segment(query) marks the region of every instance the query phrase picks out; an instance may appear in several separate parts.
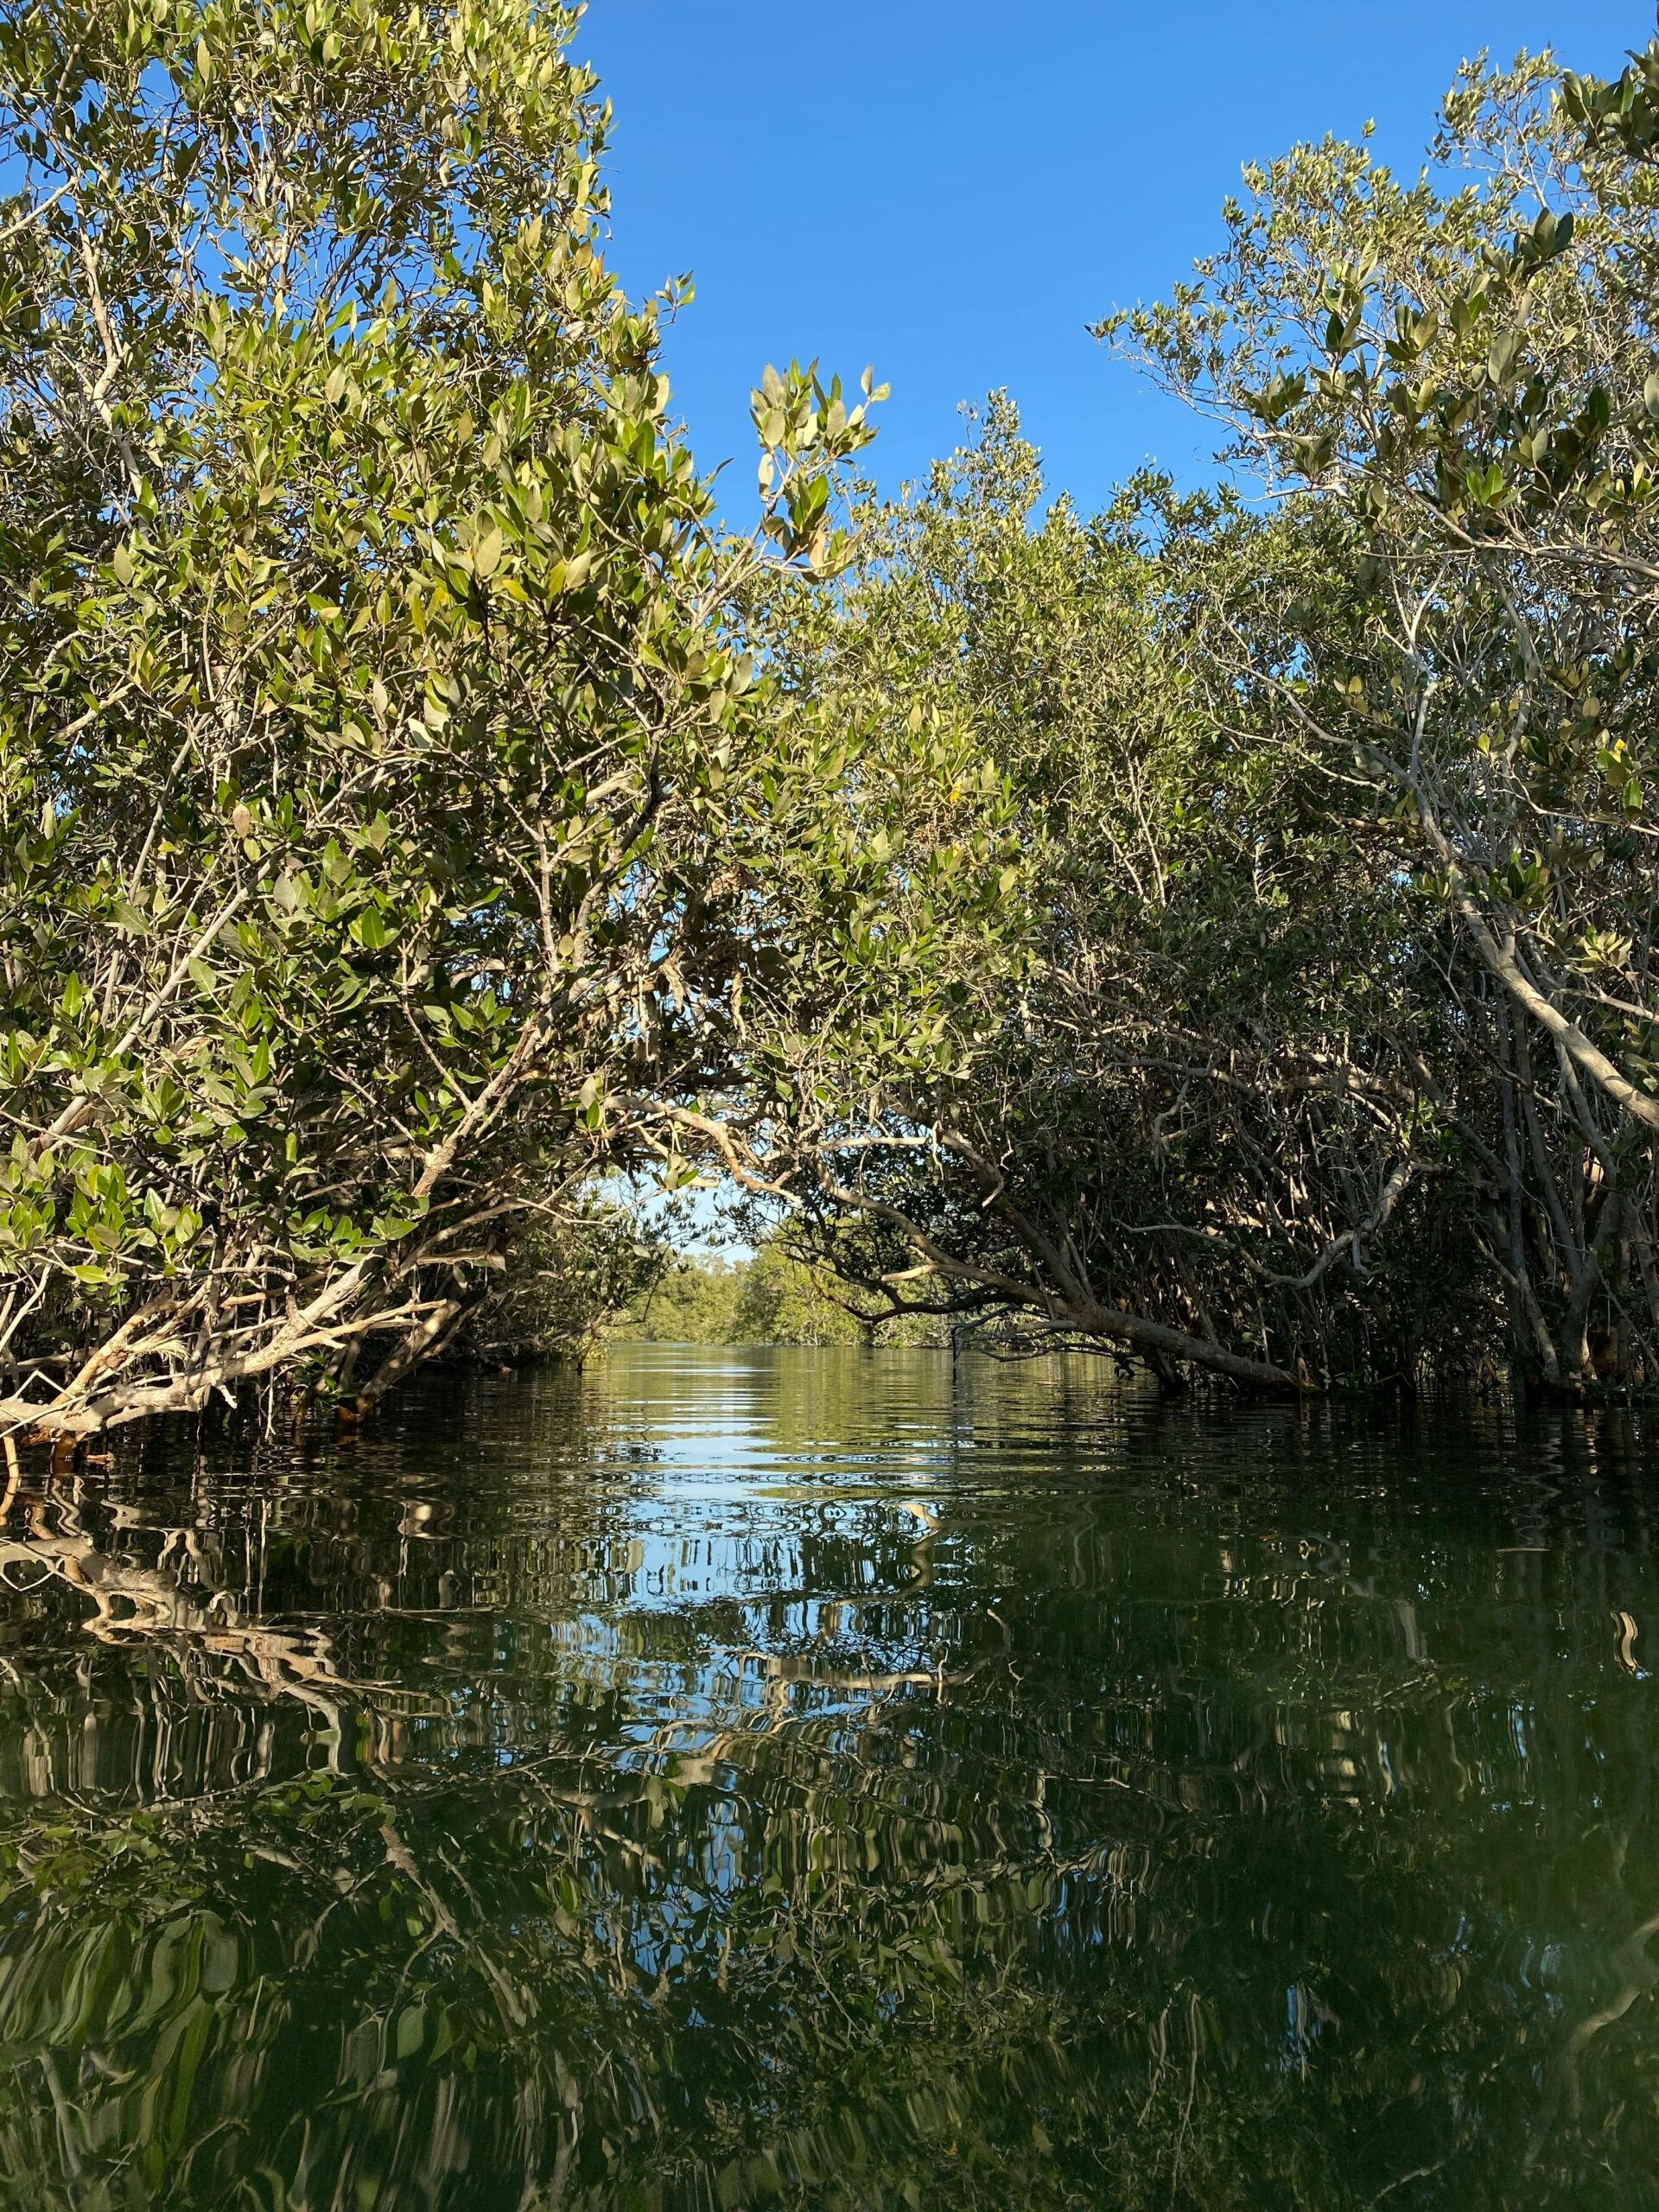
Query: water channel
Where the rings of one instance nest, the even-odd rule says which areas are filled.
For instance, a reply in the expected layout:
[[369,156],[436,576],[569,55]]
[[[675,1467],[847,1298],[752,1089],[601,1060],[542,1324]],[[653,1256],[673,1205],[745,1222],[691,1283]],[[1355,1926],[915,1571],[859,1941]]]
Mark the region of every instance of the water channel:
[[922,1351],[696,1350],[615,1346],[587,1370],[418,1384],[370,1436],[320,1446],[186,1431],[121,1445],[110,1464],[13,1484],[0,1530],[0,2205],[41,2212],[591,2212],[747,2207],[1385,2212],[1659,2206],[1659,1433],[1630,1414],[1161,1407],[1084,1362],[1014,1367]]

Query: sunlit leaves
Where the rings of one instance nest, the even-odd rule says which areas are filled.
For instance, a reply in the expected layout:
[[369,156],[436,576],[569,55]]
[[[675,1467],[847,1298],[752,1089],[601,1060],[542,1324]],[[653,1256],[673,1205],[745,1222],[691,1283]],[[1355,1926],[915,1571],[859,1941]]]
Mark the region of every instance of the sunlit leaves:
[[[745,1080],[747,1036],[785,978],[805,1019],[841,1019],[851,976],[899,970],[920,991],[931,913],[901,921],[886,893],[908,871],[940,887],[938,855],[901,830],[903,810],[955,760],[817,728],[759,678],[727,619],[761,553],[722,536],[656,368],[656,312],[626,302],[604,257],[603,110],[565,51],[575,15],[508,0],[456,0],[433,17],[387,16],[354,0],[211,0],[166,6],[54,3],[0,10],[0,128],[32,207],[0,308],[1,876],[5,1107],[22,1133],[0,1232],[37,1257],[41,1343],[91,1342],[167,1269],[194,1270],[144,1375],[226,1339],[257,1359],[332,1269],[364,1269],[353,1316],[474,1298],[512,1213],[638,1155],[664,1111],[729,1096]],[[836,474],[868,438],[873,401],[795,367],[765,382],[764,557],[821,574],[842,559]],[[980,899],[970,866],[950,895]]]

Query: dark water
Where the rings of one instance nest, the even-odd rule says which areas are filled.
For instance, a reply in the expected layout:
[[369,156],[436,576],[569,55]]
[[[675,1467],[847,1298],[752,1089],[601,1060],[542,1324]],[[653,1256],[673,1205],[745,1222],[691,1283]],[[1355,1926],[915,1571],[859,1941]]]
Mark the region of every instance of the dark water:
[[181,1439],[11,1497],[0,1554],[0,2203],[35,2208],[246,2207],[270,2212],[658,2207],[1628,2208],[1659,2205],[1659,1707],[1649,1670],[1659,1645],[1659,1448],[1629,1421],[1443,1409],[1408,1429],[1330,1413],[1167,1411],[1118,1399],[1089,1371],[962,1367],[931,1353],[696,1353],[637,1347],[574,1376],[423,1389],[372,1441],[303,1455]]

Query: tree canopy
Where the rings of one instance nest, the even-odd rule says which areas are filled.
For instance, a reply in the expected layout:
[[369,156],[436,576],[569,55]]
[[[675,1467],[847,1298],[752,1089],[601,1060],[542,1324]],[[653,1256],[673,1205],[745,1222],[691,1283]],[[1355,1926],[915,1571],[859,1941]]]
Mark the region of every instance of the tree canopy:
[[656,1264],[607,1209],[626,1178],[737,1179],[799,1264],[839,1274],[854,1311],[1094,1344],[1156,1370],[1277,1390],[1517,1370],[1549,1389],[1659,1378],[1659,1011],[1654,951],[1659,359],[1652,342],[1659,44],[1608,83],[1535,59],[1464,73],[1422,175],[1408,181],[1333,140],[1249,170],[1218,251],[1166,303],[1107,318],[1100,334],[1224,427],[1219,476],[1197,493],[1147,474],[1093,518],[1048,494],[1011,402],[996,395],[962,450],[895,500],[853,479],[878,388],[768,367],[754,391],[759,511],[742,535],[673,422],[658,335],[684,288],[631,303],[607,264],[606,107],[568,51],[575,16],[522,0],[448,0],[391,17],[353,0],[5,0],[0,6],[0,667],[1,1427],[64,1436],[276,1383],[362,1411],[446,1344],[584,1337]]
[[296,1371],[365,1406],[459,1328],[526,1224],[578,1220],[593,1177],[655,1160],[673,1183],[745,1057],[754,1014],[787,976],[791,1014],[863,1056],[925,1032],[929,971],[912,940],[946,926],[930,884],[976,912],[995,809],[939,795],[982,785],[950,733],[824,721],[759,677],[724,611],[758,564],[834,565],[836,472],[868,435],[868,403],[800,368],[767,372],[754,396],[764,484],[755,532],[733,538],[671,420],[656,351],[660,307],[629,304],[604,259],[604,106],[565,51],[575,15],[518,0],[456,0],[390,16],[351,0],[28,2],[0,10],[4,269],[0,274],[0,937],[4,942],[0,1341],[10,1361],[5,1426],[73,1434]]
[[1009,404],[996,400],[970,444],[907,499],[866,505],[861,553],[832,605],[777,587],[771,615],[800,692],[851,700],[872,688],[960,712],[1016,791],[1030,893],[1033,961],[1014,988],[963,978],[999,1046],[931,1087],[893,1090],[851,1175],[805,1173],[816,1241],[901,1306],[1007,1316],[1147,1358],[1172,1381],[1192,1363],[1255,1387],[1492,1371],[1512,1362],[1548,1388],[1659,1371],[1654,1134],[1659,1129],[1652,808],[1659,381],[1651,338],[1658,45],[1610,85],[1562,75],[1549,59],[1467,70],[1448,99],[1430,168],[1402,183],[1358,147],[1325,141],[1246,173],[1248,197],[1226,207],[1226,242],[1166,304],[1107,318],[1099,330],[1226,429],[1223,477],[1201,497],[1148,476],[1093,522],[1050,506]]

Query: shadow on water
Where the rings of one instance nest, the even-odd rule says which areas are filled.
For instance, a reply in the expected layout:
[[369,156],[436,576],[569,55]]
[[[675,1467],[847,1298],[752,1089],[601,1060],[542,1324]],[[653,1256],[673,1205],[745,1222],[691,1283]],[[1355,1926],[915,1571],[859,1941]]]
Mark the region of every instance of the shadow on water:
[[372,1440],[306,1452],[153,1439],[110,1470],[13,1488],[0,1542],[0,2203],[51,2208],[245,2207],[289,2212],[641,2207],[1408,2208],[1659,2204],[1659,1824],[1656,1818],[1658,1448],[1634,1420],[1449,1405],[1391,1424],[1330,1408],[1216,1413],[1126,1399],[1082,1363],[1014,1370],[918,1352],[702,1352],[634,1345],[574,1374],[422,1386]]

